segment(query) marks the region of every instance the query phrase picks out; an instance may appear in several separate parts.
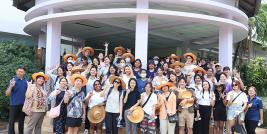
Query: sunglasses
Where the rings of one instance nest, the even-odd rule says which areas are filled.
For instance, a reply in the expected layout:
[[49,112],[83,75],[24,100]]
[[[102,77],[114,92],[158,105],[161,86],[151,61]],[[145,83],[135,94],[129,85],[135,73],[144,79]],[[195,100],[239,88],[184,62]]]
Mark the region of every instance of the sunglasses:
[[116,81],[118,80],[114,81],[114,83],[120,84],[120,81]]
[[235,83],[234,85],[233,83],[233,86],[237,86],[239,85]]

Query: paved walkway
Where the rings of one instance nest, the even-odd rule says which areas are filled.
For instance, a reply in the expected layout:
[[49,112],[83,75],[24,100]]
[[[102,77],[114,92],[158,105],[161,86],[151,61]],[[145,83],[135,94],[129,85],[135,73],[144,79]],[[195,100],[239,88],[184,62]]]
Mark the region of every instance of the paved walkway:
[[[50,123],[50,119],[47,117],[45,117],[42,128],[42,134],[53,134],[52,130],[53,130],[52,124],[51,126]],[[267,129],[259,128],[256,129],[256,134],[267,134]],[[7,130],[5,129],[6,130],[1,130],[3,127],[4,126],[0,126],[0,134],[7,134]],[[119,134],[124,134],[122,133],[126,131],[124,129],[120,129],[119,132]],[[81,132],[78,134],[84,134],[82,133],[83,131],[82,129]],[[17,127],[17,123],[15,127],[16,129]]]

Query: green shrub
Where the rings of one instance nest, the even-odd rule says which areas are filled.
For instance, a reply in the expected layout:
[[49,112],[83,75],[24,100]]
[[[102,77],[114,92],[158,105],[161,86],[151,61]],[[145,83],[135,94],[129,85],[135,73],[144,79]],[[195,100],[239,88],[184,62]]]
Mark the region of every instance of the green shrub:
[[0,65],[0,115],[0,120],[4,120],[8,119],[9,99],[10,98],[5,96],[5,91],[9,82],[10,79],[15,75],[15,71],[18,66],[21,65],[25,67],[26,69],[26,78],[29,79],[32,73],[41,71],[41,67],[35,64],[35,51],[34,47],[23,45],[17,44],[14,42],[4,42],[0,43],[0,58],[1,56]]
[[257,57],[256,59],[250,62],[249,63],[242,66],[241,67],[240,72],[241,70],[241,75],[243,79],[245,86],[255,86],[257,90],[259,96],[267,96],[266,87],[267,89],[267,66],[265,63],[265,59],[261,57]]

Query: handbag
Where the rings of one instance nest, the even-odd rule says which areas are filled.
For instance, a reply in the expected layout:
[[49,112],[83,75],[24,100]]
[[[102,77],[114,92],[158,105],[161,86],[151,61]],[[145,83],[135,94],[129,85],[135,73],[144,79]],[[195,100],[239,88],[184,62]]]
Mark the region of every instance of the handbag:
[[[178,122],[178,118],[177,114],[169,115],[167,111],[167,106],[166,108],[165,100],[164,103],[167,115],[169,122],[170,123],[174,123]],[[167,101],[171,93],[170,93],[166,99],[166,101]]]
[[31,115],[31,109],[33,101],[33,97],[29,97],[31,98],[25,98],[25,99],[22,110],[27,116]]
[[51,110],[47,112],[47,116],[51,118],[55,118],[59,116],[60,115],[60,111],[61,105],[64,99],[64,96],[63,98],[59,105],[50,109]]

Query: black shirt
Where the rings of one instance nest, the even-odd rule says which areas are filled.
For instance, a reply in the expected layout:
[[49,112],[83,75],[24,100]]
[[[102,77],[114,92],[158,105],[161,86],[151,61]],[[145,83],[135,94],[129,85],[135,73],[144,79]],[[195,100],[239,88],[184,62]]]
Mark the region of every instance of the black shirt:
[[219,83],[221,72],[217,73],[216,71],[215,76],[216,79]]
[[[127,101],[124,106],[124,108],[125,110],[129,109],[134,105],[135,105],[140,98],[140,95],[139,91],[135,89],[136,90],[131,91],[128,95],[128,97]],[[124,96],[125,98],[126,94],[126,92]]]

